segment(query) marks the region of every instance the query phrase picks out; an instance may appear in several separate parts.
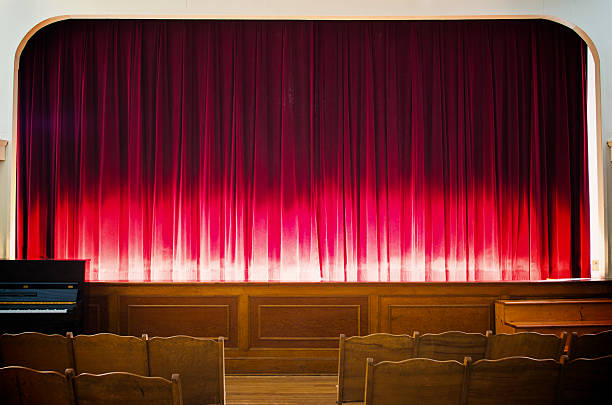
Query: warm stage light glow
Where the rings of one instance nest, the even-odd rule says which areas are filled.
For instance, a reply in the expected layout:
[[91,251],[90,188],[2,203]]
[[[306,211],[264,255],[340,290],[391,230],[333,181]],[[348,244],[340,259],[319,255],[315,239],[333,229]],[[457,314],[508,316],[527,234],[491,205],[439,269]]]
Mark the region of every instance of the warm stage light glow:
[[533,280],[589,276],[589,212],[585,112],[586,46],[574,32],[550,21],[245,21],[71,20],[50,25],[34,35],[22,53],[19,76],[17,257],[91,258],[89,281],[470,281]]

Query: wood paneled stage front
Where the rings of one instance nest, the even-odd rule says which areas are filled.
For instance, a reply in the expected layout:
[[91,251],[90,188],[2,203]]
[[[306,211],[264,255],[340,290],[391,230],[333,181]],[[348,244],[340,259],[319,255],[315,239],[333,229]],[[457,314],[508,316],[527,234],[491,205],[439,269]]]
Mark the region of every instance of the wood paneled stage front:
[[[290,374],[295,373],[333,373],[337,371],[339,335],[362,335],[379,332],[406,334],[457,330],[482,333],[496,329],[495,301],[512,300],[537,301],[543,318],[539,324],[541,331],[548,319],[558,327],[567,321],[569,325],[592,321],[603,329],[612,324],[611,300],[612,296],[612,281],[575,281],[446,283],[153,283],[88,283],[86,290],[88,303],[86,315],[86,333],[109,332],[130,335],[168,336],[181,334],[194,336],[226,338],[226,372],[231,374],[250,373]],[[584,311],[582,301],[596,304],[594,310]],[[568,300],[575,303],[563,305],[564,311],[556,311],[557,306]],[[531,318],[526,321],[534,321],[534,310],[530,309]],[[500,317],[497,321],[498,327],[506,321]],[[557,312],[561,319],[551,319]],[[511,319],[515,324],[522,319]]]

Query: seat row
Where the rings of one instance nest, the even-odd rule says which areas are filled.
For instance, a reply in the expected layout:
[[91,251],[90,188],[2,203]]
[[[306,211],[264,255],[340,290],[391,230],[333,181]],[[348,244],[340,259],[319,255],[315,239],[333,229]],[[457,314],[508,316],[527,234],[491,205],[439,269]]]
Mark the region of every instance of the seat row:
[[172,405],[183,405],[182,398],[180,377],[177,373],[172,375],[170,380],[159,377],[146,377],[124,372],[116,372],[99,375],[86,374],[74,375],[73,369],[68,369],[63,373],[52,371],[39,371],[19,366],[0,367],[0,391],[2,395],[2,403],[8,405],[87,405],[120,404],[143,405],[147,404]]
[[[398,361],[414,358],[424,358],[441,361],[450,360],[461,362],[468,356],[475,361],[486,359],[492,360],[517,356],[539,359],[550,359],[559,361],[564,352],[567,338],[566,332],[560,336],[527,332],[512,334],[493,334],[489,331],[485,334],[450,331],[442,333],[421,335],[417,332],[412,335],[394,335],[381,333],[347,338],[343,335],[340,336],[338,377],[338,390],[337,403],[363,401],[363,396],[365,381],[365,363],[367,358],[372,358],[374,362],[389,361]],[[570,347],[570,358],[587,357],[598,357],[612,353],[612,331],[594,335],[572,336]]]
[[609,378],[612,373],[612,355],[595,359],[577,359],[569,361],[540,360],[523,357],[513,357],[494,360],[483,359],[473,363],[469,357],[461,363],[454,360],[442,361],[420,358],[394,362],[385,361],[375,364],[372,358],[367,360],[366,372],[365,405],[403,405],[409,403],[435,405],[499,405],[510,404],[533,405],[570,405],[607,403]]
[[101,374],[113,372],[126,372],[140,376],[170,378],[174,374],[180,374],[182,381],[182,396],[185,404],[225,404],[224,338],[211,339],[182,336],[148,338],[145,334],[141,338],[104,333],[93,335],[48,335],[32,332],[13,334],[3,334],[0,338],[0,365],[5,366],[22,366],[37,370],[54,371],[62,373],[67,369],[73,369],[76,374]]

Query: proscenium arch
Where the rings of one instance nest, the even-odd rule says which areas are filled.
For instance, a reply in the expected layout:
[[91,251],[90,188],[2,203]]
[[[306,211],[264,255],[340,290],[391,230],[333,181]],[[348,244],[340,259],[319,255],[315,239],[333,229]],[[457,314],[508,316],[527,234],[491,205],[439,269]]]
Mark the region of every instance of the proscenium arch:
[[49,18],[40,22],[30,29],[18,45],[15,56],[14,65],[13,98],[11,164],[9,224],[9,259],[15,259],[16,249],[16,199],[17,187],[16,183],[17,161],[18,78],[20,57],[26,45],[36,32],[52,23],[72,19],[148,19],[171,20],[179,19],[184,20],[332,20],[370,20],[374,21],[389,20],[491,20],[514,19],[520,20],[543,19],[558,23],[572,29],[587,45],[593,57],[595,72],[595,113],[596,119],[595,128],[597,155],[597,210],[599,214],[598,233],[603,242],[604,277],[609,275],[608,259],[608,238],[607,221],[604,200],[605,191],[604,186],[603,154],[601,96],[600,58],[595,44],[585,31],[573,23],[557,17],[548,15],[469,15],[447,16],[326,16],[248,15],[186,15],[63,15]]

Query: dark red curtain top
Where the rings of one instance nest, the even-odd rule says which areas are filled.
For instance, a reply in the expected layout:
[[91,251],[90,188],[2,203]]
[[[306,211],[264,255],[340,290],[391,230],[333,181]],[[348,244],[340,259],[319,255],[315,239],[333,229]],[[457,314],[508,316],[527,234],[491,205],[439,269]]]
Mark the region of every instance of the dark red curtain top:
[[19,75],[17,252],[18,258],[88,258],[93,262],[87,280],[152,281],[397,281],[526,280],[589,276],[589,226],[586,131],[586,45],[568,28],[546,20],[480,21],[214,21],[72,20],[52,24],[38,32],[28,43],[21,57]]

